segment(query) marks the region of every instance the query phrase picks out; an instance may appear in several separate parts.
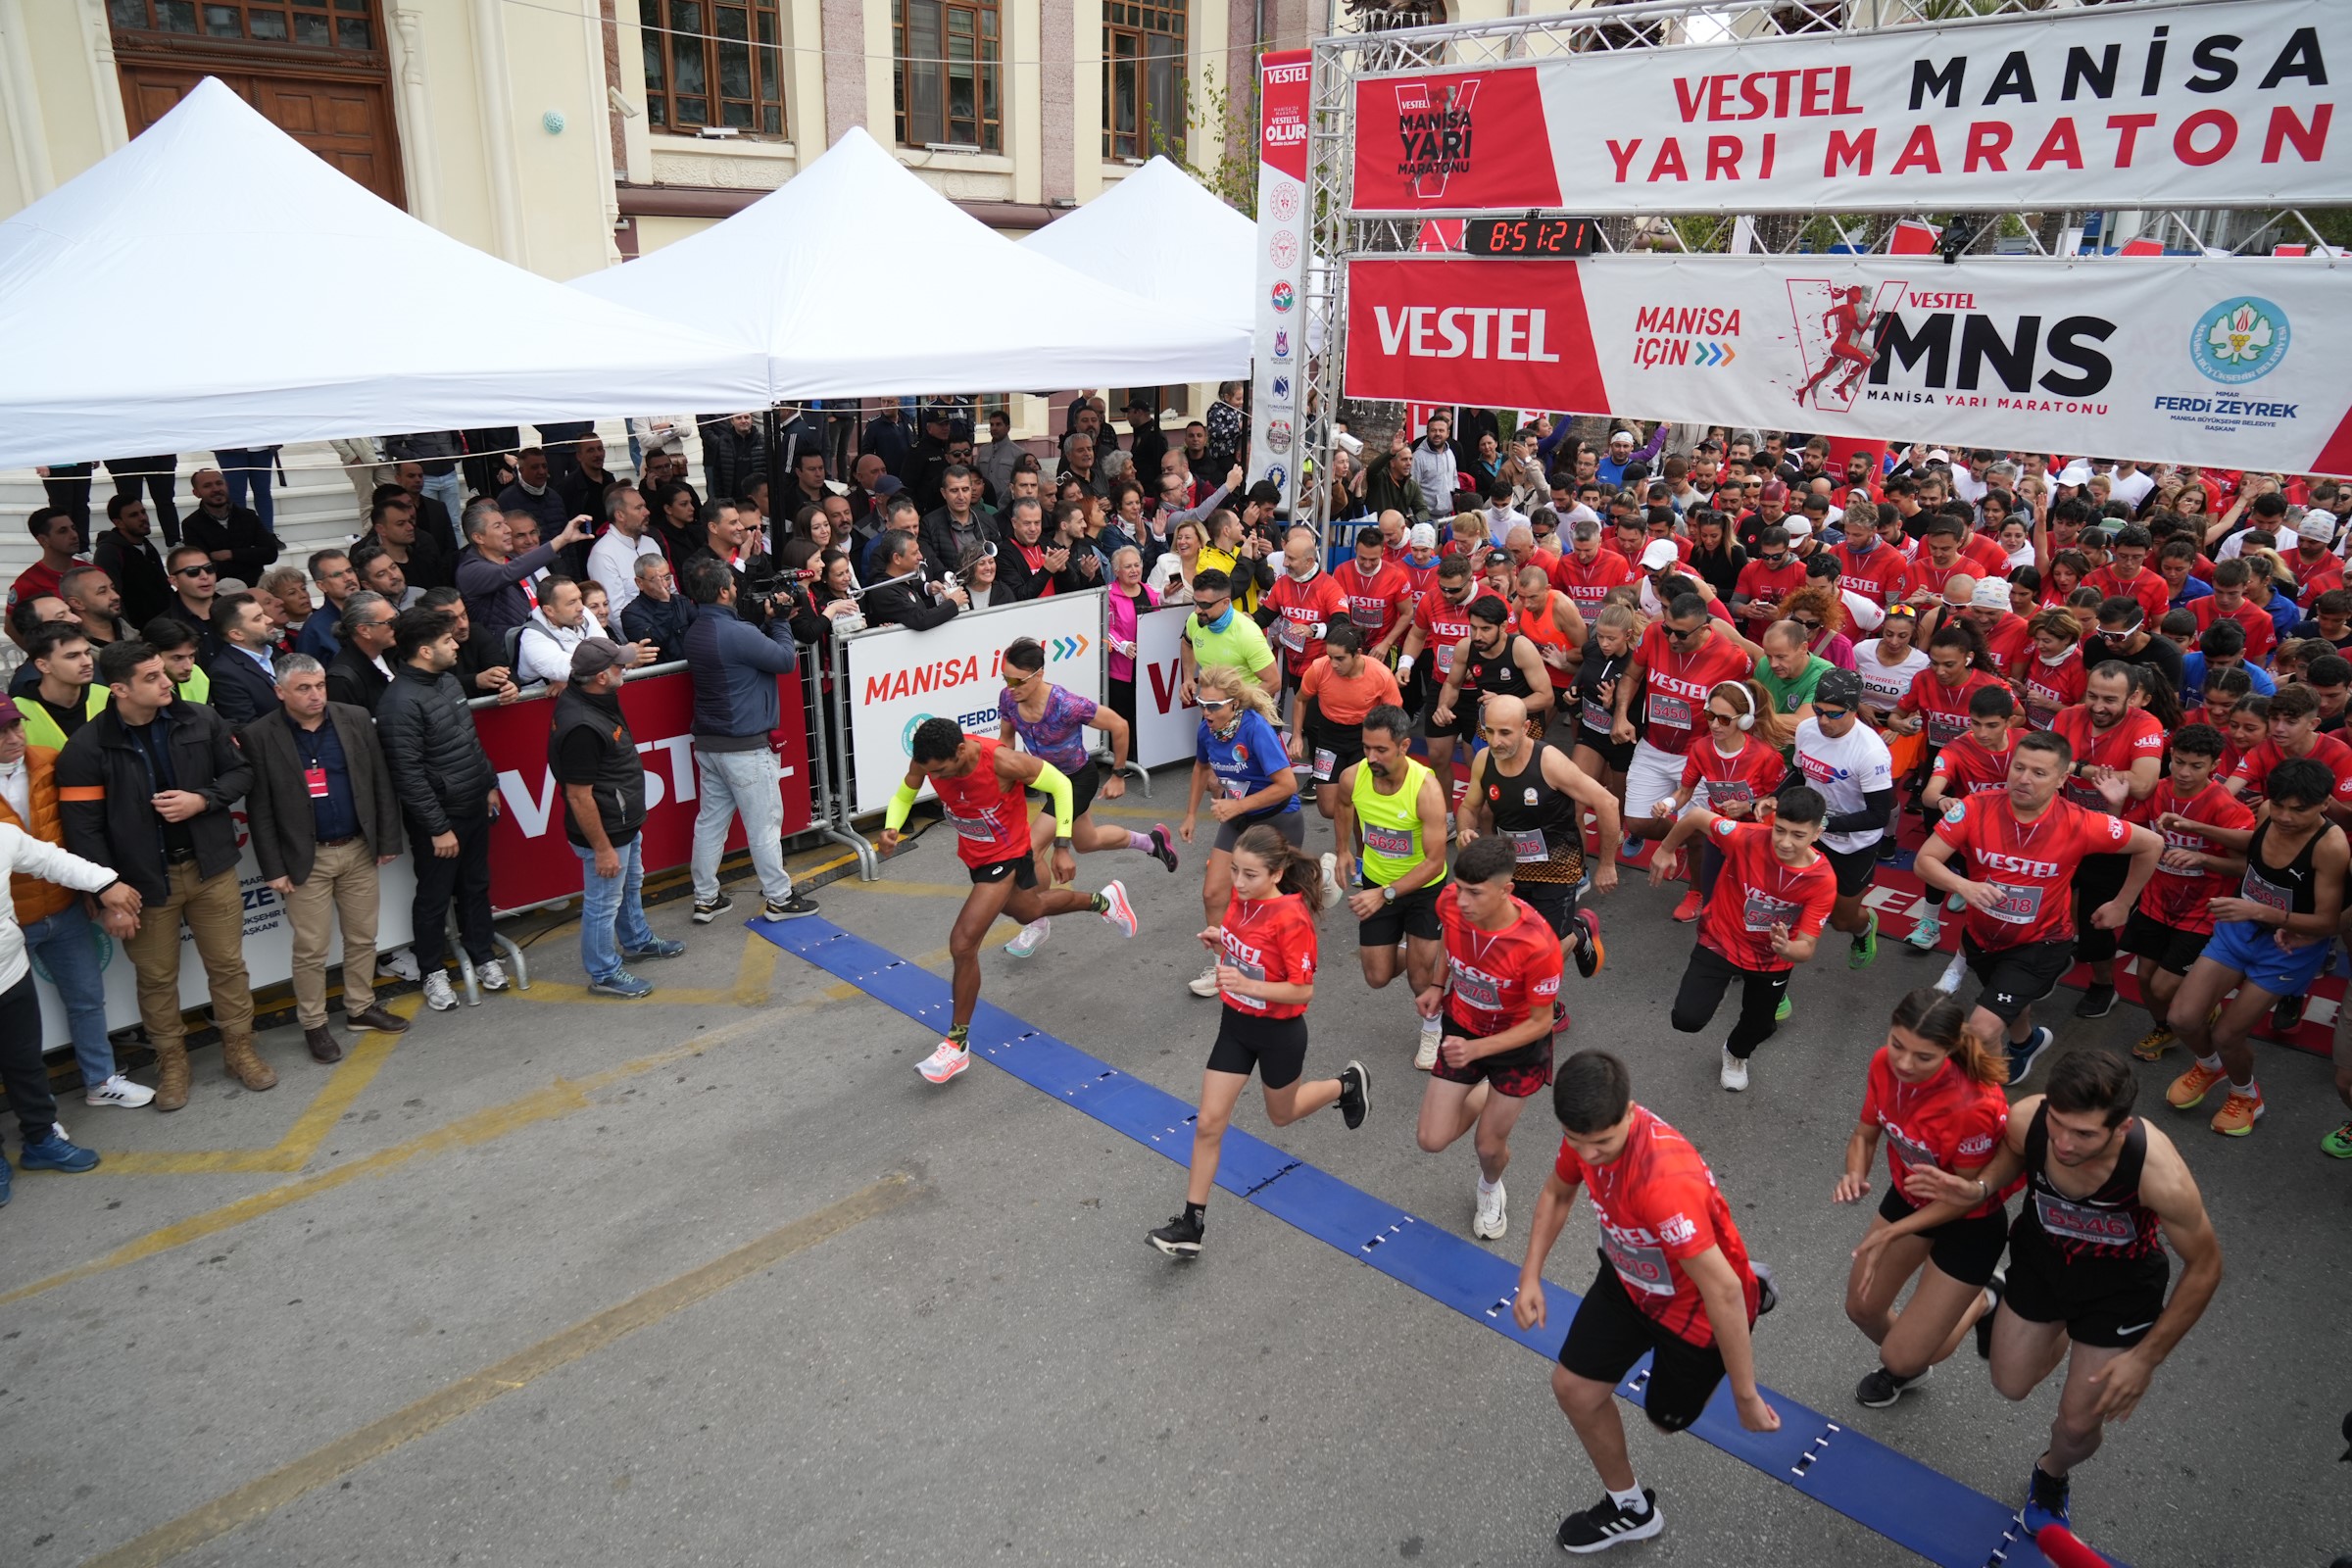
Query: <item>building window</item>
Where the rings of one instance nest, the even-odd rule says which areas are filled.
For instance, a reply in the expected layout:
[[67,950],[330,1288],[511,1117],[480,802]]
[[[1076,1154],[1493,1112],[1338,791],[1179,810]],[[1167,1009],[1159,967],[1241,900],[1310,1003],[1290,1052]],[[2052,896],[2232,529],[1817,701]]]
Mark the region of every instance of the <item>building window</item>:
[[1163,143],[1181,143],[1185,133],[1186,0],[1104,0],[1103,158],[1145,161]]
[[644,46],[648,116],[652,127],[692,134],[707,126],[729,127],[749,134],[781,137],[786,131],[777,0],[744,0],[740,3],[714,3],[710,0],[638,0]]
[[1002,150],[1000,10],[996,0],[894,0],[897,140],[905,146],[950,145],[998,152]]
[[373,0],[109,0],[109,17],[113,29],[130,32],[154,32],[208,39],[265,43],[351,51],[371,51],[378,47]]

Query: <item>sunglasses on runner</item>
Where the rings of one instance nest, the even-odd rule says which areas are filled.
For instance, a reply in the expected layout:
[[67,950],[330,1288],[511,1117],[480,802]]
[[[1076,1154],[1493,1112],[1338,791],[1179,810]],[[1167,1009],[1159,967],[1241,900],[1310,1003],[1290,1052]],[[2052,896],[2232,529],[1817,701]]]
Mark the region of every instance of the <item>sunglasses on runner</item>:
[[1704,621],[1686,630],[1676,628],[1669,623],[1665,625],[1664,629],[1668,637],[1678,643],[1691,641],[1703,634],[1707,628]]
[[1740,715],[1710,710],[1707,714],[1709,725],[1738,726]]
[[1851,710],[1833,707],[1824,707],[1817,703],[1814,708],[1814,716],[1819,720],[1836,721],[1850,716]]
[[1221,710],[1235,706],[1235,700],[1231,699],[1217,700],[1202,698],[1199,700],[1199,706],[1207,710]]

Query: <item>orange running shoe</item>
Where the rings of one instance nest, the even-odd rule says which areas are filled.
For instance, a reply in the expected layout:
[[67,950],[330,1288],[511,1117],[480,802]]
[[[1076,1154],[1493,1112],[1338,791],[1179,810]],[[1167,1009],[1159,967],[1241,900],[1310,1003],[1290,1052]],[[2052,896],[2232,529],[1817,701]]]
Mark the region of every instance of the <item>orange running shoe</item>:
[[1672,911],[1672,918],[1677,922],[1690,923],[1697,920],[1702,910],[1702,902],[1698,892],[1693,889],[1688,892]]
[[2225,1136],[2245,1137],[2265,1112],[2266,1107],[2258,1086],[2251,1095],[2241,1094],[2232,1086],[2222,1108],[2214,1115],[2209,1124],[2212,1130]]
[[2174,1109],[2185,1111],[2199,1106],[2213,1086],[2227,1082],[2227,1071],[2221,1068],[2208,1068],[2201,1063],[2192,1063],[2189,1069],[2171,1084],[2166,1093],[2167,1102]]

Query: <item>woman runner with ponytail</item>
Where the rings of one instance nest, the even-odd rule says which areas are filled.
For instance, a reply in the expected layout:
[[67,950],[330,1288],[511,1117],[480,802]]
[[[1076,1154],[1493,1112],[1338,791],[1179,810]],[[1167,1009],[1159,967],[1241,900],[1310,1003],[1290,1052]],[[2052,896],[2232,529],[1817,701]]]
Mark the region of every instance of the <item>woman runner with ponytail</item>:
[[1199,1257],[1207,1203],[1218,1166],[1224,1132],[1252,1068],[1258,1073],[1269,1119],[1279,1128],[1336,1103],[1350,1130],[1360,1127],[1368,1110],[1368,1074],[1351,1059],[1335,1079],[1300,1082],[1308,1040],[1303,1016],[1312,996],[1318,947],[1314,921],[1321,867],[1276,826],[1261,822],[1241,831],[1230,852],[1231,899],[1221,923],[1201,931],[1223,1004],[1220,1027],[1203,1074],[1184,1209],[1165,1225],[1148,1233],[1149,1244],[1171,1257]]
[[[1887,1407],[1953,1351],[1971,1327],[1978,1329],[1979,1354],[1988,1354],[1990,1314],[2002,1289],[1995,1273],[2008,1238],[2002,1194],[1983,1187],[1979,1206],[1944,1226],[1876,1245],[1878,1235],[1934,1200],[1935,1190],[1920,1186],[1919,1169],[1941,1170],[1967,1182],[1990,1162],[2006,1131],[2006,1059],[1966,1027],[1970,1009],[1938,990],[1912,991],[1896,1005],[1886,1042],[1871,1058],[1861,1118],[1847,1145],[1843,1175],[1834,1190],[1834,1201],[1850,1204],[1868,1194],[1874,1152],[1883,1134],[1887,1142],[1888,1188],[1850,1270],[1844,1311],[1881,1349],[1881,1365],[1860,1380],[1855,1398],[1866,1407]],[[1910,1302],[1897,1314],[1892,1303],[1915,1273],[1921,1277]]]

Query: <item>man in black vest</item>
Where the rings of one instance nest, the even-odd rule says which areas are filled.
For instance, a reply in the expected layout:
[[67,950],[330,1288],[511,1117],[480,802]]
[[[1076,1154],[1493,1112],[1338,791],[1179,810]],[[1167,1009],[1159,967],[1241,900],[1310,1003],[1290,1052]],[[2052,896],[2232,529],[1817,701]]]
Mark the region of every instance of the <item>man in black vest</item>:
[[627,970],[626,962],[679,956],[686,945],[655,936],[641,904],[642,858],[641,832],[647,809],[644,766],[617,697],[631,653],[609,638],[590,637],[572,651],[569,682],[556,701],[549,743],[550,767],[564,791],[566,837],[583,862],[582,957],[592,994],[633,1000],[649,996],[655,987]]

